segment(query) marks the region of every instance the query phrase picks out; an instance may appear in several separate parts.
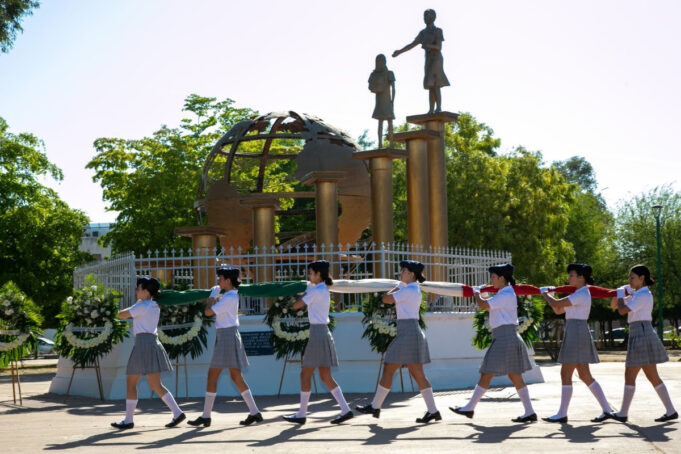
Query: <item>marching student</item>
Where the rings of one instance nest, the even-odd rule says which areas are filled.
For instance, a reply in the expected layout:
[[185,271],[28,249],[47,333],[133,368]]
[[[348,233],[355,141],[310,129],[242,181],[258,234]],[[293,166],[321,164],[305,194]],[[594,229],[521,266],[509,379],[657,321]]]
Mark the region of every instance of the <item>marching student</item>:
[[609,415],[620,422],[627,422],[628,414],[635,390],[635,383],[637,375],[642,369],[666,408],[666,413],[654,421],[661,422],[677,419],[678,415],[673,405],[667,389],[660,377],[657,370],[656,364],[668,361],[668,356],[661,342],[652,326],[653,297],[648,287],[655,283],[647,266],[638,264],[631,268],[629,274],[629,287],[633,291],[633,295],[625,297],[625,287],[617,288],[617,295],[611,302],[611,307],[616,310],[622,315],[627,314],[627,320],[629,324],[629,333],[628,346],[625,367],[625,384],[621,409],[617,412]]
[[352,418],[353,414],[344,397],[341,389],[333,378],[330,367],[338,366],[338,362],[333,338],[328,328],[329,318],[330,297],[328,287],[334,284],[329,273],[329,262],[325,260],[318,260],[308,264],[307,268],[309,285],[306,294],[292,306],[293,310],[297,310],[307,305],[308,315],[310,326],[310,335],[302,359],[300,405],[298,412],[292,415],[283,416],[284,420],[302,425],[306,423],[307,408],[311,392],[311,381],[315,368],[318,369],[320,378],[329,390],[341,408],[341,413],[331,420],[331,424],[339,424]]
[[159,396],[172,412],[172,419],[165,427],[174,427],[186,418],[169,391],[162,385],[160,376],[161,372],[172,370],[172,366],[165,350],[157,337],[157,327],[160,315],[160,308],[155,299],[160,294],[160,282],[154,278],[139,278],[135,291],[136,303],[128,309],[119,312],[119,319],[133,319],[133,332],[135,336],[135,342],[127,364],[126,397],[126,412],[125,419],[120,422],[110,423],[114,427],[121,430],[134,428],[133,416],[137,403],[137,383],[142,375],[146,375],[147,379],[152,390]]
[[[240,272],[238,268],[225,267],[217,270],[218,280],[218,286],[213,287],[205,312],[205,316],[215,316],[216,338],[215,345],[208,372],[203,414],[187,423],[193,426],[200,426],[209,427],[211,423],[211,413],[216,396],[218,379],[224,367],[229,370],[231,380],[236,386],[249,409],[249,414],[245,420],[240,421],[240,425],[249,425],[255,422],[262,422],[263,418],[256,404],[249,388],[242,375],[242,369],[249,366],[248,361],[238,328],[239,327],[238,312],[239,303],[238,288],[240,284]],[[226,292],[221,295],[220,290]]]
[[517,298],[513,288],[515,281],[513,274],[514,267],[510,264],[504,264],[490,267],[491,285],[500,290],[493,298],[485,299],[480,296],[479,288],[474,288],[474,297],[479,307],[489,312],[489,321],[492,331],[492,342],[483,360],[480,370],[480,379],[469,402],[463,407],[449,408],[454,412],[469,418],[473,417],[475,408],[482,397],[489,388],[491,380],[495,376],[507,375],[515,387],[525,410],[524,414],[511,420],[522,423],[537,421],[537,416],[531,403],[528,389],[522,377],[522,373],[532,368],[525,344],[517,333],[516,328],[518,324],[517,311]]
[[565,314],[566,325],[562,344],[558,359],[561,364],[561,378],[562,384],[561,401],[558,413],[542,420],[554,423],[568,423],[567,411],[573,392],[572,377],[576,368],[579,377],[594,395],[602,409],[602,414],[590,421],[595,422],[601,422],[609,418],[612,410],[599,383],[592,377],[589,367],[590,363],[599,363],[598,355],[589,330],[587,322],[591,307],[591,296],[588,286],[593,284],[592,269],[588,264],[571,263],[567,268],[569,284],[577,289],[574,293],[564,298],[556,299],[548,293],[546,288],[542,288],[542,296],[551,307],[556,314]]
[[419,284],[425,281],[423,274],[424,265],[418,261],[407,260],[400,262],[401,272],[398,286],[384,295],[382,301],[387,304],[395,304],[397,317],[397,335],[385,352],[382,378],[371,403],[367,405],[355,407],[359,412],[372,415],[379,419],[381,407],[391,388],[394,373],[405,364],[417,383],[423,398],[427,406],[427,411],[423,417],[415,420],[419,423],[427,423],[434,419],[438,421],[442,419],[435,403],[432,387],[423,370],[423,365],[430,362],[430,355],[425,334],[419,325],[419,312],[422,296]]

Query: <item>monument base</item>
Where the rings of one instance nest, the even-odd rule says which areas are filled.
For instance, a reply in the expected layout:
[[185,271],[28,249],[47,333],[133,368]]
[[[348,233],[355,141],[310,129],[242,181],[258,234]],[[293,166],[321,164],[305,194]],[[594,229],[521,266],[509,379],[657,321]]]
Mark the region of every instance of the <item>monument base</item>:
[[[479,378],[479,368],[485,351],[476,350],[470,342],[473,336],[472,313],[428,313],[424,316],[427,326],[426,331],[432,362],[423,367],[434,390],[466,389],[474,387]],[[337,325],[333,334],[341,367],[332,370],[335,379],[346,393],[374,393],[380,362],[380,355],[372,351],[367,339],[362,339],[362,313],[337,313]],[[205,393],[206,378],[215,339],[215,328],[209,328],[208,349],[197,359],[187,358],[187,380],[181,359],[179,374],[174,371],[162,373],[162,382],[177,397],[203,397]],[[115,346],[111,353],[100,360],[104,400],[117,400],[125,398],[126,364],[135,340],[131,336],[123,342]],[[277,360],[273,354],[251,355],[249,357],[250,367],[244,370],[243,374],[254,395],[276,395],[278,391],[284,360]],[[100,398],[94,369],[76,369],[69,395]],[[49,391],[56,394],[66,394],[74,363],[65,358],[59,358],[57,373],[51,383]],[[300,363],[289,363],[286,368],[281,389],[281,394],[298,394],[300,385]],[[261,315],[240,317],[240,332],[245,333],[264,332],[269,330]],[[218,384],[218,394],[224,396],[240,396],[226,370],[220,377]],[[543,377],[539,368],[531,357],[533,369],[522,375],[527,383],[543,382]],[[152,398],[152,392],[145,377],[138,384],[139,399]],[[511,384],[507,377],[496,377],[492,382],[494,386]],[[398,372],[393,381],[392,391],[400,392],[402,388]],[[405,392],[413,391],[405,368],[403,374]],[[327,392],[322,383],[317,380],[319,392]],[[259,353],[269,353],[264,348]],[[414,392],[418,390],[414,382]]]

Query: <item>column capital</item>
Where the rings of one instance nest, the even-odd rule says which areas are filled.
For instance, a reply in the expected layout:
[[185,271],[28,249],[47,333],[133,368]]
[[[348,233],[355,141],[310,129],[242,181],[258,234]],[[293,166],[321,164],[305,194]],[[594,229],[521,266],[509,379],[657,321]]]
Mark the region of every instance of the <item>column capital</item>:
[[211,226],[191,226],[189,227],[178,227],[174,229],[174,234],[179,236],[192,238],[196,236],[202,235],[215,236],[224,236],[227,234],[223,229]]
[[311,186],[318,182],[336,182],[344,180],[347,176],[347,172],[341,171],[314,171],[308,173],[301,178],[301,183],[305,185]]
[[268,193],[264,193],[260,194],[255,194],[239,198],[239,205],[250,207],[254,209],[259,208],[267,208],[280,209],[280,202],[278,198],[272,197],[266,197]]
[[437,121],[445,123],[457,122],[459,118],[459,114],[447,111],[430,114],[425,114],[408,116],[407,121],[408,123],[420,125],[428,123],[428,122]]
[[383,149],[369,150],[358,152],[353,153],[353,159],[362,160],[369,160],[375,158],[404,159],[408,156],[407,150],[402,149],[390,148],[381,148]]
[[406,142],[412,140],[418,139],[425,140],[435,140],[440,138],[439,132],[428,130],[420,129],[422,130],[417,130],[398,133],[393,135],[393,140],[396,142]]

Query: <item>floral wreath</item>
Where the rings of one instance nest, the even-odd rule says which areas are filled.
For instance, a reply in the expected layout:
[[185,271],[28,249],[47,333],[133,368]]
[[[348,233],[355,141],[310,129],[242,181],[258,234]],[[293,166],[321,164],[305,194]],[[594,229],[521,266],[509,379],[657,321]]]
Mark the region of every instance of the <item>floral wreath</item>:
[[[308,316],[307,305],[298,310],[292,309],[293,304],[300,299],[302,293],[297,295],[285,297],[279,296],[269,308],[265,316],[265,321],[267,325],[271,327],[273,331],[270,340],[277,359],[284,357],[291,357],[304,352],[310,335],[310,326]],[[336,324],[336,320],[330,313],[335,312],[333,301],[330,301],[329,319],[330,321],[328,325],[330,331],[334,331]]]
[[[519,324],[516,329],[523,341],[527,346],[531,347],[533,343],[540,340],[540,334],[539,329],[543,316],[542,304],[534,302],[531,296],[520,296],[518,299],[518,318]],[[472,340],[474,346],[478,349],[484,349],[489,347],[492,341],[491,330],[489,323],[489,312],[485,310],[481,310],[475,313],[473,326],[475,331],[475,335]]]
[[[385,352],[397,333],[397,326],[396,309],[394,304],[386,304],[382,302],[383,293],[373,293],[363,305],[362,310],[364,316],[361,323],[366,327],[361,338],[368,338],[372,350],[382,354]],[[423,316],[426,310],[426,304],[423,300],[419,309],[419,326],[424,330],[426,326]]]
[[213,318],[203,317],[205,306],[203,300],[187,304],[169,305],[161,305],[161,311],[158,330],[158,338],[166,349],[170,359],[175,361],[178,357],[189,355],[194,359],[202,354],[207,345],[207,327],[213,323]]
[[42,322],[42,318],[36,305],[11,281],[4,284],[0,289],[0,367],[5,367],[12,361],[16,361],[29,354],[37,336],[41,332],[39,327]]
[[86,285],[79,289],[74,290],[73,295],[68,297],[62,304],[61,313],[56,317],[62,320],[55,336],[55,349],[61,356],[69,358],[78,366],[87,366],[95,364],[99,358],[110,352],[115,345],[123,340],[128,334],[127,324],[123,321],[118,319],[118,304],[121,294],[96,283],[96,279],[92,276],[88,276],[85,281]]

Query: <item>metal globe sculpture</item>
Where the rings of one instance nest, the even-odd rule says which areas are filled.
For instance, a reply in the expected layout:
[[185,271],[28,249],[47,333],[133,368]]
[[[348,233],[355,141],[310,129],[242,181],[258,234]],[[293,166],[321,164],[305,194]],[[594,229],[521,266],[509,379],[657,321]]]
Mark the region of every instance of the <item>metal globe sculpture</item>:
[[[292,199],[314,199],[313,188],[302,186],[301,179],[311,171],[343,171],[347,176],[338,183],[338,195],[341,213],[338,226],[339,242],[343,244],[356,242],[370,221],[370,188],[368,168],[364,162],[352,158],[359,147],[347,134],[316,117],[290,111],[271,113],[237,123],[216,143],[205,162],[195,208],[200,224],[215,227],[225,233],[221,241],[223,246],[248,248],[253,237],[252,210],[242,203],[244,198],[262,195],[287,201],[276,213],[279,217],[293,215],[314,217],[314,210],[291,210]],[[294,245],[314,241],[314,231],[283,232],[279,231],[280,242]]]

